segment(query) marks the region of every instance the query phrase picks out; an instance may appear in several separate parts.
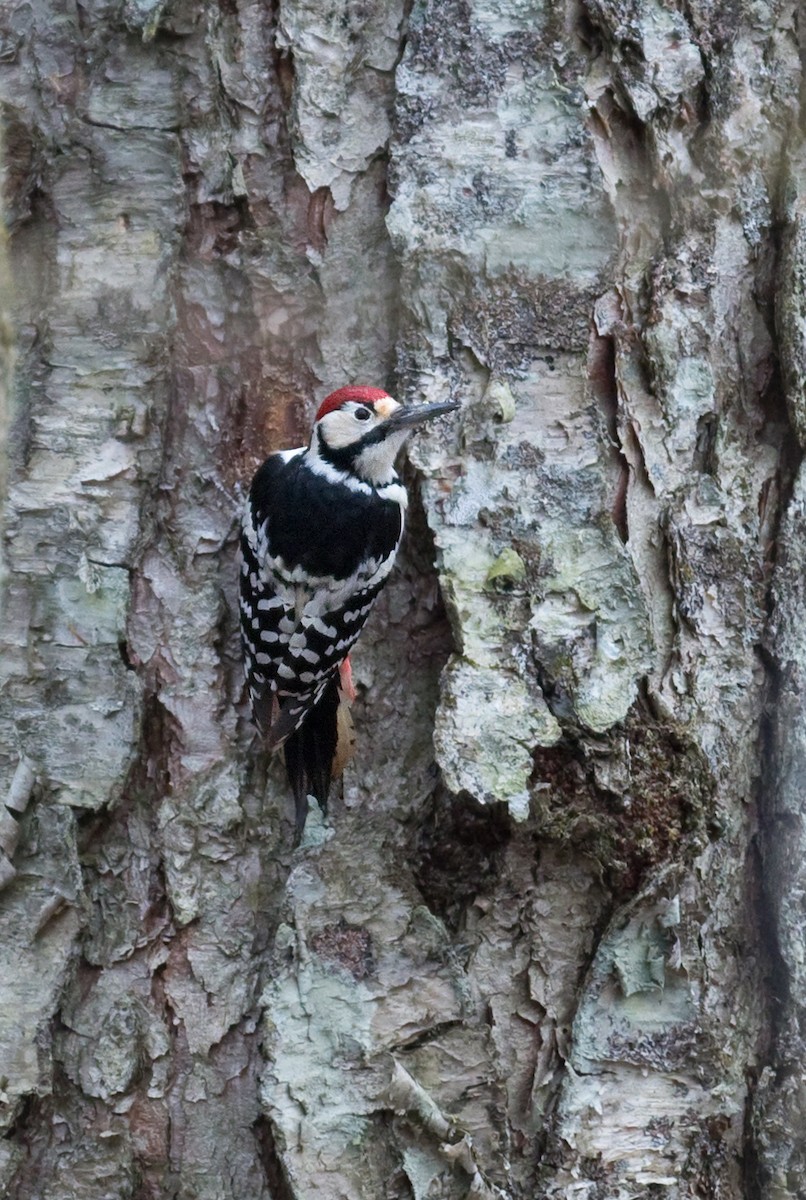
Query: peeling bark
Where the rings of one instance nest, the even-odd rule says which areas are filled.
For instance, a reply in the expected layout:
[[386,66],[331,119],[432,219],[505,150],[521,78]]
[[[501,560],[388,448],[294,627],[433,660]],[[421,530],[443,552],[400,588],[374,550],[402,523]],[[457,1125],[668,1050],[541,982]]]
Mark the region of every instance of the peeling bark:
[[[60,5],[37,0],[0,18],[6,240],[0,266],[0,483],[5,498],[0,646],[0,1188],[12,1200],[512,1197],[794,1199],[804,1192],[803,747],[806,305],[800,45],[793,7],[608,0],[423,0],[415,5],[297,0]],[[406,470],[413,502],[401,561],[354,655],[358,749],[326,821],[314,811],[298,850],[281,765],[259,752],[244,702],[234,613],[235,529],[243,486],[267,450],[301,443],[320,398],[348,381],[383,385],[412,400],[460,399],[461,415],[413,441]]]

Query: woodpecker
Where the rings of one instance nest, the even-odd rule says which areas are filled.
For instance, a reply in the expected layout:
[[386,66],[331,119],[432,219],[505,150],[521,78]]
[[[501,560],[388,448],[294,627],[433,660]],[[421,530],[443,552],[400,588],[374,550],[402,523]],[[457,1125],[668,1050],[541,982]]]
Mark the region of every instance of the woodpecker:
[[332,777],[343,753],[338,732],[344,721],[344,701],[353,699],[348,655],[392,569],[403,531],[407,494],[394,467],[398,453],[413,427],[460,407],[454,401],[404,407],[382,389],[348,385],[327,396],[317,411],[309,446],[272,453],[255,474],[245,509],[241,541],[240,612],[245,671],[255,722],[269,751],[283,748],[288,779],[295,798],[297,842],[302,835],[311,793],[325,812]]

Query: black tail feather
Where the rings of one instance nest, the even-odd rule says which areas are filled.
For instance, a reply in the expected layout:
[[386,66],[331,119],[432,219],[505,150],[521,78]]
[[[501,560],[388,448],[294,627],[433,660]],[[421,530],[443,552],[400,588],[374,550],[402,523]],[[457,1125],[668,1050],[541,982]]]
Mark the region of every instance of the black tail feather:
[[297,845],[301,839],[307,817],[308,807],[308,792],[302,748],[302,729],[298,729],[289,736],[284,745],[284,755],[287,777],[295,800],[295,831],[294,844]]
[[289,782],[294,795],[296,816],[295,837],[296,843],[301,839],[307,816],[309,794],[314,796],[324,813],[326,813],[338,736],[337,716],[339,705],[338,677],[334,676],[327,686],[318,702],[309,710],[300,726],[289,735],[284,744],[285,765]]

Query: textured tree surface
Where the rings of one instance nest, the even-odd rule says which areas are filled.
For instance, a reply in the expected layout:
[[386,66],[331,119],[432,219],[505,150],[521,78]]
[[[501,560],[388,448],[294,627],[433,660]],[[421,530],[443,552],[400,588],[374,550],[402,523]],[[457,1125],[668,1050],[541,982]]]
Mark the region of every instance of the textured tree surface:
[[[7,240],[2,285],[0,434],[6,440],[0,752],[0,1193],[12,1200],[455,1200],[467,1198],[794,1200],[806,1193],[806,827],[806,581],[806,198],[797,10],[776,0],[556,0],[217,0],[32,0],[0,9]],[[268,450],[302,443],[322,396],[349,381],[383,385],[410,402],[459,398],[463,410],[414,441],[408,459],[412,519],[400,564],[354,656],[358,750],[325,822],[315,810],[299,850],[281,765],[260,753],[244,702],[234,611],[235,529],[244,482]]]

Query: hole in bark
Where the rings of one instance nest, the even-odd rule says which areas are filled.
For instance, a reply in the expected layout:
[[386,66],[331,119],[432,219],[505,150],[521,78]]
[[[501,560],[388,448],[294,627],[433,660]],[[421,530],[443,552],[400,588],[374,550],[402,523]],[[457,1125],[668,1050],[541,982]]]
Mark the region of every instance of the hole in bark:
[[288,51],[276,57],[276,70],[278,82],[283,104],[286,108],[290,107],[292,98],[295,79],[295,67],[292,52]]
[[530,783],[536,797],[541,836],[571,847],[600,864],[603,877],[617,898],[635,894],[651,872],[673,860],[690,861],[702,848],[715,817],[714,782],[708,762],[696,742],[690,739],[684,728],[652,717],[646,704],[638,700],[623,723],[613,727],[607,737],[569,736],[553,747],[537,747],[533,754],[534,770]]
[[190,204],[186,228],[186,245],[188,254],[199,257],[202,261],[210,262],[229,256],[240,247],[242,234],[247,230],[254,230],[255,222],[250,210],[248,200],[244,197],[235,197],[229,204],[211,200]]
[[770,1180],[770,1174],[762,1162],[756,1140],[756,1111],[758,1080],[757,1072],[753,1070],[748,1072],[747,1093],[745,1098],[741,1160],[744,1194],[748,1196],[762,1196]]
[[452,797],[437,791],[419,829],[413,871],[417,885],[432,911],[442,918],[450,929],[457,930],[467,907],[498,874],[500,853],[512,834],[506,805],[482,805],[469,797]]
[[714,412],[702,416],[698,419],[694,461],[695,469],[702,473],[714,476],[717,472],[716,440],[718,428],[718,417]]
[[574,30],[584,48],[590,55],[592,59],[597,58],[602,52],[604,48],[604,40],[602,32],[584,10],[580,10],[575,21]]
[[124,664],[127,670],[134,670],[136,669],[130,658],[127,641],[121,639],[118,643],[118,650],[120,657]]
[[593,394],[604,416],[607,438],[611,451],[611,461],[618,471],[610,503],[611,516],[622,542],[627,543],[629,536],[627,506],[627,496],[630,476],[628,463],[622,449],[618,423],[618,388],[616,374],[616,349],[614,337],[608,336],[598,336],[593,330],[589,340],[587,366],[588,377]]
[[273,1200],[295,1200],[296,1194],[287,1179],[277,1147],[271,1122],[261,1114],[253,1123],[252,1127],[265,1177]]
[[328,187],[320,187],[312,193],[308,204],[307,219],[308,239],[311,245],[318,251],[323,251],[328,242],[328,232],[335,210],[332,194]]
[[12,1122],[2,1135],[4,1140],[16,1140],[24,1143],[28,1128],[38,1108],[37,1097],[33,1094],[28,1094],[20,1100],[16,1114]]
[[56,216],[50,196],[42,189],[41,178],[45,171],[45,152],[38,132],[19,118],[12,108],[4,106],[4,133],[5,169],[2,188],[6,219],[10,228],[28,220],[53,222],[56,228]]

